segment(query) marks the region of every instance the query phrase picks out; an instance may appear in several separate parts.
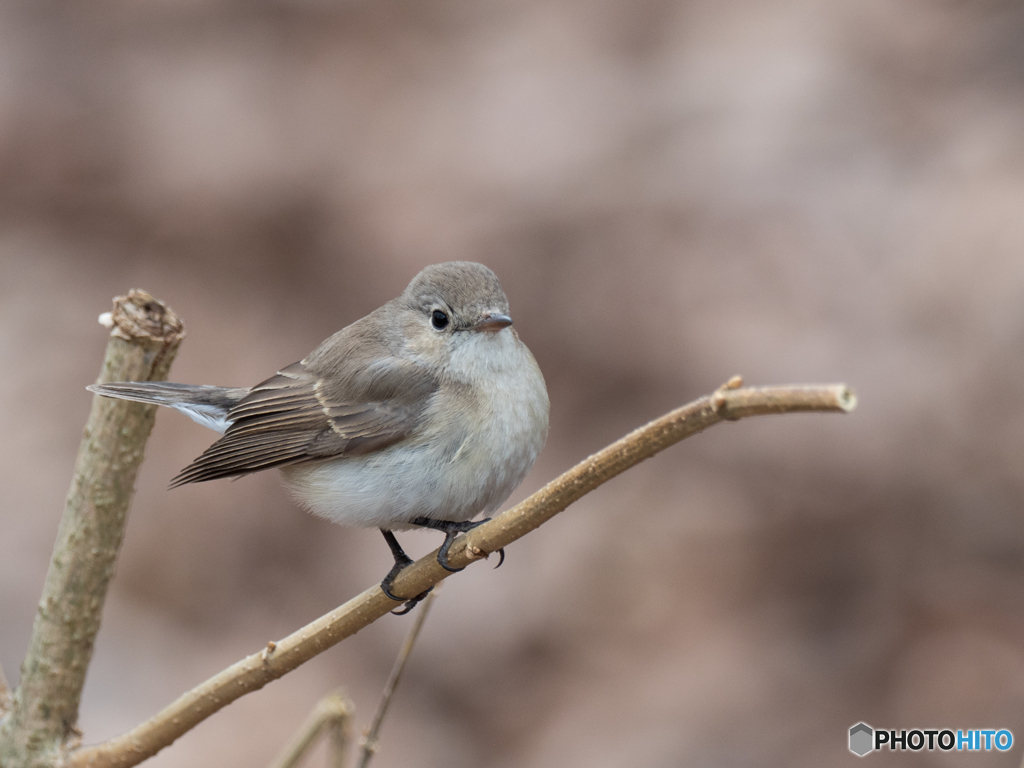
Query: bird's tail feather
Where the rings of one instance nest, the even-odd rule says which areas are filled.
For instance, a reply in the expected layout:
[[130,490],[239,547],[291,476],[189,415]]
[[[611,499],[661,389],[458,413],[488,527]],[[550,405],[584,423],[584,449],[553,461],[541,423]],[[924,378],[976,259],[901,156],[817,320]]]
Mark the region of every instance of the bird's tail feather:
[[244,397],[248,390],[243,388],[229,388],[206,385],[192,385],[169,382],[115,382],[114,383],[88,385],[87,390],[103,396],[171,407],[188,416],[199,424],[223,433],[229,425],[228,416],[230,409]]

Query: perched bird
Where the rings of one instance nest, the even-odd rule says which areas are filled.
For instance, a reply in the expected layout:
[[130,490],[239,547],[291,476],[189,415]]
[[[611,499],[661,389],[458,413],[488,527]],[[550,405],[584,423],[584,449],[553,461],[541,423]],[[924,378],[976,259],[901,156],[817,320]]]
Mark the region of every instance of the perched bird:
[[450,262],[427,267],[416,276],[401,295],[328,338],[308,356],[249,389],[160,382],[128,382],[91,385],[88,389],[100,395],[171,407],[224,435],[172,480],[172,487],[280,467],[290,494],[311,512],[344,525],[380,528],[396,562],[380,585],[390,599],[407,602],[405,613],[427,593],[410,598],[396,597],[390,589],[400,570],[411,563],[392,531],[424,526],[447,534],[437,560],[448,570],[447,551],[456,535],[484,522],[471,522],[476,515],[494,513],[529,472],[547,438],[549,402],[544,379],[533,357],[511,326],[508,301],[494,272],[477,262]]

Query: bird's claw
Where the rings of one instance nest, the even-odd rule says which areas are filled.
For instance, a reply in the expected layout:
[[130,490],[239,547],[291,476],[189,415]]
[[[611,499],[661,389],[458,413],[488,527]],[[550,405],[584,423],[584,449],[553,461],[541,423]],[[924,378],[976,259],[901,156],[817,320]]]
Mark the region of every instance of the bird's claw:
[[[417,604],[423,600],[434,588],[431,587],[413,598],[405,600],[405,604],[402,608],[391,611],[391,614],[397,616],[405,615],[415,608]],[[405,598],[400,598],[393,595],[389,592],[384,592],[388,597],[397,601],[401,601]]]
[[434,587],[429,588],[423,592],[411,598],[405,598],[395,595],[391,588],[396,578],[407,566],[412,564],[413,560],[402,551],[390,530],[384,536],[391,547],[395,562],[391,569],[382,581],[380,585],[382,591],[390,600],[406,603],[401,609],[390,612],[394,615],[403,615],[409,613]]
[[421,601],[425,598],[433,588],[432,586],[418,595],[411,598],[405,598],[397,596],[392,592],[391,588],[396,577],[406,566],[412,563],[410,559],[408,563],[396,563],[395,565],[381,583],[380,587],[383,592],[388,598],[397,602],[403,602],[406,604],[399,610],[395,610],[391,612],[394,615],[404,615],[408,613]]
[[[455,573],[465,569],[463,568],[453,568],[448,561],[448,552],[458,535],[472,530],[489,521],[491,518],[475,521],[456,522],[439,520],[424,517],[420,517],[410,521],[415,525],[445,532],[445,539],[438,552],[437,559],[438,564],[448,572]],[[504,552],[502,548],[500,561],[496,567],[500,567],[504,559]]]
[[465,569],[463,568],[454,568],[449,565],[447,556],[450,548],[456,537],[458,536],[459,532],[455,531],[446,532],[446,537],[438,552],[437,559],[438,564],[448,572],[455,573]]

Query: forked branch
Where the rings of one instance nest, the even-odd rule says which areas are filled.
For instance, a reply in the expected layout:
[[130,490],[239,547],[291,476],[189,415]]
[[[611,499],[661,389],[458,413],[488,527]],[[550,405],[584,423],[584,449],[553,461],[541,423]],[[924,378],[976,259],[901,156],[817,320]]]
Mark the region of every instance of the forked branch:
[[[737,376],[721,388],[638,429],[586,459],[513,508],[459,538],[452,547],[448,559],[453,567],[459,568],[511,544],[611,478],[668,447],[715,424],[751,416],[795,412],[849,412],[855,407],[855,395],[844,385],[741,388],[742,381]],[[390,612],[396,605],[375,585],[348,602],[283,639],[238,662],[183,695],[157,715],[127,733],[103,743],[74,750],[68,755],[67,766],[104,768],[133,766],[153,755],[224,706],[278,678]],[[392,587],[397,595],[417,595],[450,575],[436,563],[436,550],[402,571]]]

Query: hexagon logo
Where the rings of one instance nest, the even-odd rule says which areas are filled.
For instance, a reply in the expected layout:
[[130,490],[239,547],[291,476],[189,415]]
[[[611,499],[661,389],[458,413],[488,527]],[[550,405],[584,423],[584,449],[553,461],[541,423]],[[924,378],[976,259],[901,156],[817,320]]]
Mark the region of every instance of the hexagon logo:
[[861,722],[849,728],[849,750],[854,754],[862,758],[873,751],[873,729],[865,723]]

